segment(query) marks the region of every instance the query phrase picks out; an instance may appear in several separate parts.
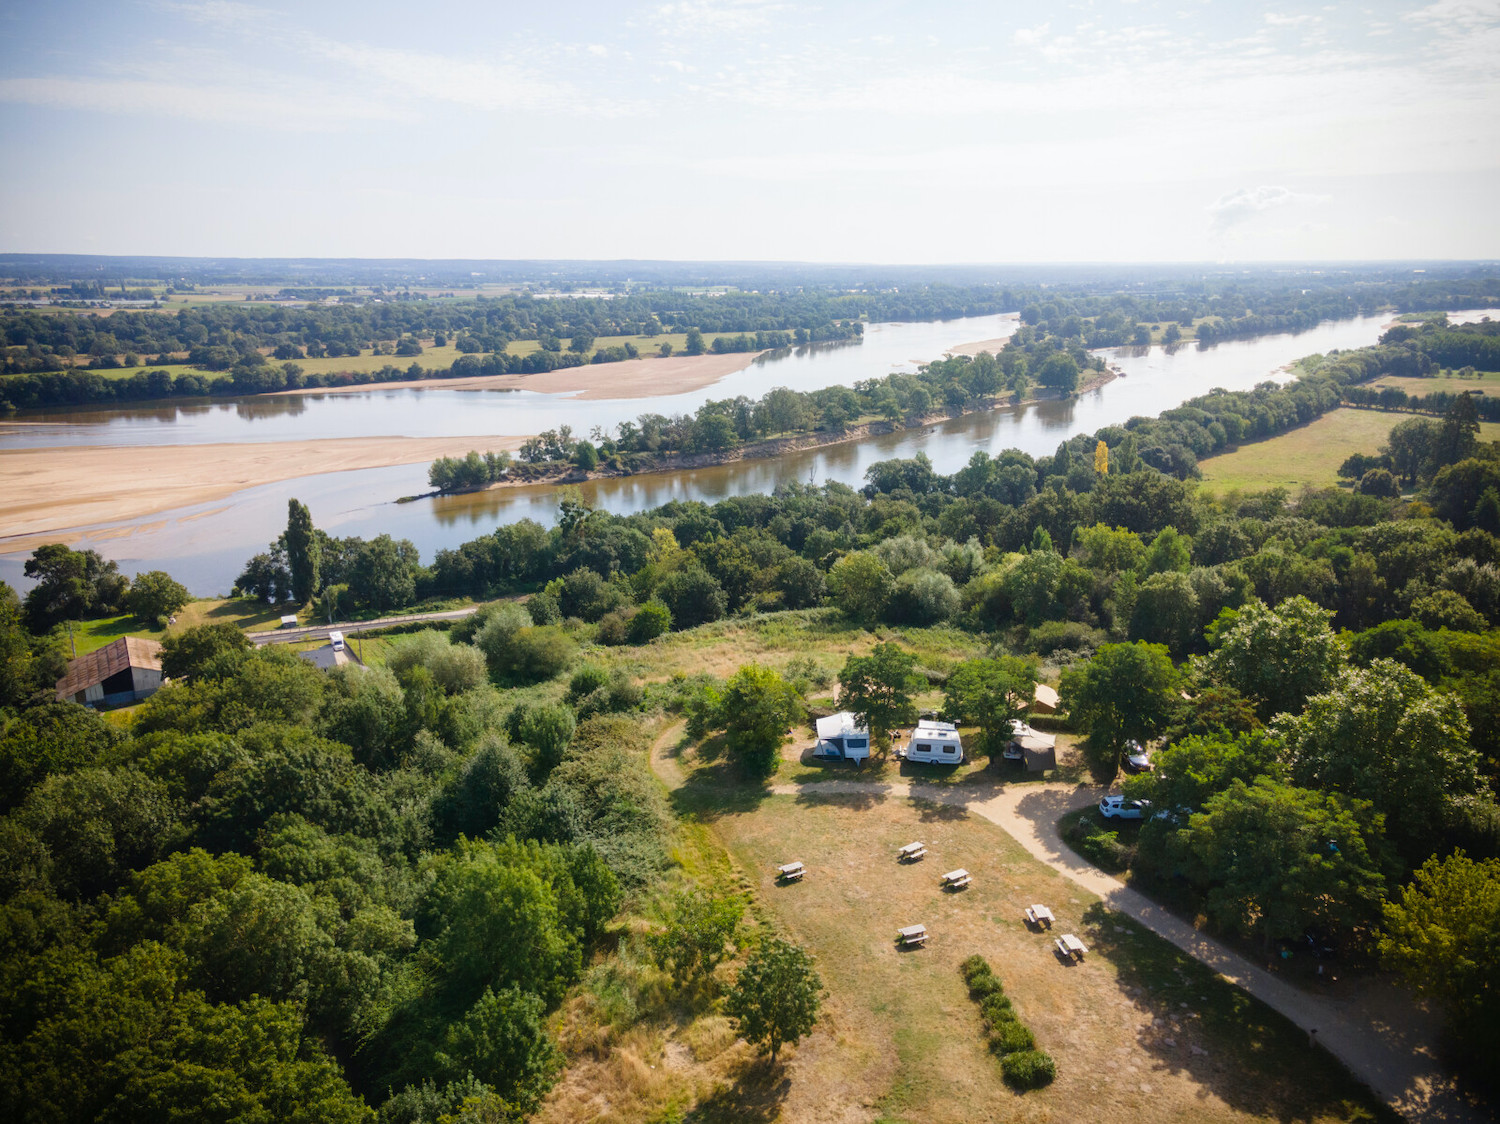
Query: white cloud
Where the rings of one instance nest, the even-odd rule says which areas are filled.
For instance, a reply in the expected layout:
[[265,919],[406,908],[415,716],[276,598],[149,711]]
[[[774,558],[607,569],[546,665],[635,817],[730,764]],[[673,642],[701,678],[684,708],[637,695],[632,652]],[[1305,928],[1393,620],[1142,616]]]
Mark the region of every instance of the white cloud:
[[1036,46],[1043,40],[1050,27],[1050,23],[1044,23],[1035,27],[1029,28],[1018,28],[1013,34],[1012,39],[1017,45],[1025,47]]
[[790,9],[789,4],[764,0],[679,0],[659,6],[653,13],[653,21],[664,33],[677,37],[694,37],[716,35],[739,35],[763,29],[773,24],[776,17]]
[[1470,30],[1500,23],[1500,0],[1437,0],[1439,1],[1402,17],[1407,21],[1449,31]]
[[1211,216],[1211,230],[1216,233],[1225,233],[1267,212],[1280,209],[1296,204],[1318,204],[1328,202],[1330,197],[1295,192],[1283,186],[1264,185],[1253,188],[1243,188],[1223,194],[1205,208]]
[[1296,27],[1317,21],[1319,17],[1306,13],[1290,15],[1275,13],[1265,13],[1264,20],[1267,24],[1277,27]]

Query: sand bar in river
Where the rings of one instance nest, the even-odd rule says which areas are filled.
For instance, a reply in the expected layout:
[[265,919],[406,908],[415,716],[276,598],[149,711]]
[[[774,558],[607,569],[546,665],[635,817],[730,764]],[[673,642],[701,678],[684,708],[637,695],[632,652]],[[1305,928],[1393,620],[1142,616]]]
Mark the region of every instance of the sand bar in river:
[[313,474],[424,462],[440,456],[462,456],[471,449],[483,451],[516,450],[526,438],[470,436],[419,438],[381,436],[285,442],[113,447],[83,446],[0,450],[0,553],[35,548],[50,533],[91,524],[138,518],[156,512],[207,502],[251,487]]
[[333,387],[309,388],[281,393],[292,394],[354,393],[392,389],[427,388],[458,390],[494,390],[517,389],[546,393],[576,393],[579,399],[621,399],[651,397],[687,393],[715,383],[726,376],[748,367],[761,352],[749,352],[717,355],[657,357],[558,369],[554,371],[527,375],[513,374],[481,377],[433,378]]

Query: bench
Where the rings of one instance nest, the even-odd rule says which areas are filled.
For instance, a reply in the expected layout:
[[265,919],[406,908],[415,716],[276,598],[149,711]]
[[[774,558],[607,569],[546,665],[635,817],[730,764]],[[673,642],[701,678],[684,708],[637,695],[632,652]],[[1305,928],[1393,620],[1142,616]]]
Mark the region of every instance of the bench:
[[1050,928],[1054,919],[1052,911],[1044,905],[1035,904],[1025,909],[1025,918],[1031,924],[1040,927],[1044,924]]
[[967,887],[973,879],[967,870],[961,868],[947,873],[943,877],[944,886],[949,889],[955,889]]
[[917,840],[898,849],[898,861],[916,860],[924,857],[927,852],[924,844]]
[[1065,934],[1056,939],[1055,944],[1061,954],[1069,960],[1077,959],[1081,960],[1086,951],[1086,947],[1074,934]]
[[904,946],[912,946],[924,944],[929,935],[924,925],[919,924],[898,929],[898,942]]
[[789,881],[801,880],[805,873],[805,865],[799,861],[778,867],[778,875],[782,880]]

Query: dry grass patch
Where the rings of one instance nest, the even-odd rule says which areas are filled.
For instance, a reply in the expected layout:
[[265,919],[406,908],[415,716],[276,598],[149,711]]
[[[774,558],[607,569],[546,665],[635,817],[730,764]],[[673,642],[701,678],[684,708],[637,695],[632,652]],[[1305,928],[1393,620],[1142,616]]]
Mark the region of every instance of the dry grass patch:
[[[797,1052],[783,1120],[820,1120],[824,1110],[869,1103],[888,1121],[1069,1120],[1124,1113],[1143,1119],[1188,1121],[1265,1119],[1323,1121],[1378,1118],[1380,1111],[1327,1056],[1305,1050],[1305,1037],[1286,1022],[1139,927],[1102,909],[1090,895],[1033,860],[1003,830],[953,807],[891,797],[742,797],[727,809],[699,794],[683,804],[711,824],[755,883],[757,896],[780,928],[813,951],[830,994],[830,1016]],[[1055,1056],[1059,1073],[1052,1087],[1021,1095],[1006,1088],[958,972],[960,961],[976,951],[991,961],[1042,1047]],[[1054,933],[1075,932],[1091,949],[1084,963],[1069,968],[1057,959],[1049,934],[1029,931],[1020,916],[1036,900],[1050,905],[1059,917]],[[899,952],[893,940],[897,926],[924,923],[933,936],[924,949]],[[774,883],[774,865],[794,859],[808,863],[806,881],[783,887]],[[938,887],[942,872],[961,865],[976,879],[968,890],[947,894]],[[914,838],[926,842],[930,855],[916,864],[897,864],[894,850]]]

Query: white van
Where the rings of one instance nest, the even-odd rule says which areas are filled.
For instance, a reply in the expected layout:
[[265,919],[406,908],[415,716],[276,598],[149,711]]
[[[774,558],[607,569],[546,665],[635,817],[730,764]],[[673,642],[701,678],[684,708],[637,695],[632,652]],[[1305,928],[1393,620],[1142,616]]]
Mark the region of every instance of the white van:
[[954,765],[964,762],[964,752],[957,728],[954,724],[923,719],[914,729],[902,755],[907,760],[918,763],[950,764]]
[[335,630],[330,632],[328,637],[330,645],[334,651],[343,651],[345,648],[345,639],[342,632]]

